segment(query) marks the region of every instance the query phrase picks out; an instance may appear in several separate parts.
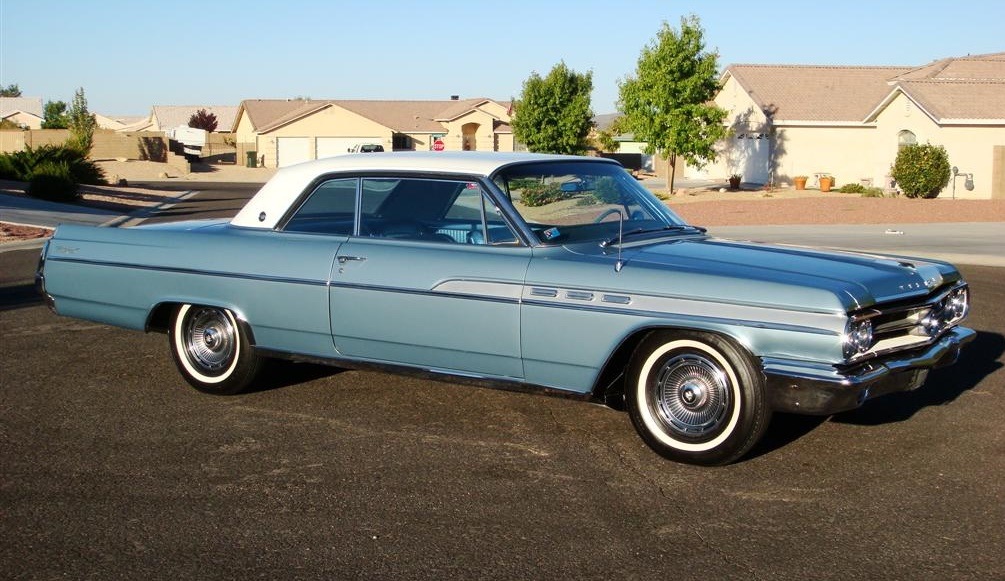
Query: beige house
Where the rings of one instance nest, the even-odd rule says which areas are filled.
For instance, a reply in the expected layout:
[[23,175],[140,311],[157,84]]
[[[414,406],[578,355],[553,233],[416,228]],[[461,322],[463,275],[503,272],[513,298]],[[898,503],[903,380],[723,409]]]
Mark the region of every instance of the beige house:
[[[887,188],[891,186],[890,169],[900,146],[911,143],[943,145],[960,173],[939,196],[948,197],[954,192],[957,198],[1005,198],[1005,53],[942,59],[922,67],[887,67],[732,65],[725,70],[716,103],[728,111],[732,136],[720,146],[719,160],[703,169],[686,168],[685,177],[720,179],[734,173],[742,173],[744,181],[759,183],[790,183],[794,175],[808,175],[812,184],[818,174],[833,174],[838,185],[852,182]],[[965,174],[972,174],[973,190],[965,189]]]
[[281,167],[309,160],[344,154],[355,145],[380,144],[387,151],[446,149],[452,150],[513,151],[513,140],[508,103],[479,98],[463,100],[433,101],[319,100],[245,100],[239,106],[233,128],[239,162],[248,158],[250,154],[266,167]]
[[25,129],[40,129],[44,119],[42,101],[41,97],[0,97],[0,119],[9,121]]

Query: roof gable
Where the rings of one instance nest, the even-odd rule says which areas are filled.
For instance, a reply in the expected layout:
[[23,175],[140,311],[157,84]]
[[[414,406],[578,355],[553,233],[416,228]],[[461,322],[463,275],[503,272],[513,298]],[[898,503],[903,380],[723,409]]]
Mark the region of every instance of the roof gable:
[[495,104],[497,109],[505,109],[508,105],[485,98],[479,98],[460,101],[347,100],[243,100],[239,110],[246,113],[255,132],[267,132],[315,113],[324,108],[334,105],[400,133],[441,133],[447,131],[443,123],[460,117],[472,111],[481,111],[504,123],[510,121],[478,107],[487,104]]
[[20,112],[30,114],[43,119],[42,97],[0,97],[0,117],[7,117],[15,112]]
[[908,67],[860,67],[773,65],[731,65],[724,75],[731,75],[774,123],[797,122],[861,122],[889,91],[888,78],[910,71]]

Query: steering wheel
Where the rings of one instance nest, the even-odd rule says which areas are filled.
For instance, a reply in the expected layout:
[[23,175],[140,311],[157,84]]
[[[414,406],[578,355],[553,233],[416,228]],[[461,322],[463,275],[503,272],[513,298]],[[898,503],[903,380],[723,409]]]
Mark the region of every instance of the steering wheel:
[[622,214],[622,210],[619,208],[609,208],[601,213],[598,217],[594,219],[593,223],[599,223],[609,216],[616,214]]

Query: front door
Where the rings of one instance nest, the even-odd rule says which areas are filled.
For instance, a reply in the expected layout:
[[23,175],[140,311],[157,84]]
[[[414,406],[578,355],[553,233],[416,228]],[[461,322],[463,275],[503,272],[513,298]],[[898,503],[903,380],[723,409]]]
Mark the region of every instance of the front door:
[[372,361],[408,364],[439,371],[508,378],[523,378],[520,344],[520,296],[532,251],[520,244],[476,183],[453,179],[399,178],[363,178],[361,184],[359,231],[338,250],[331,283],[330,300],[331,324],[336,349],[342,356]]

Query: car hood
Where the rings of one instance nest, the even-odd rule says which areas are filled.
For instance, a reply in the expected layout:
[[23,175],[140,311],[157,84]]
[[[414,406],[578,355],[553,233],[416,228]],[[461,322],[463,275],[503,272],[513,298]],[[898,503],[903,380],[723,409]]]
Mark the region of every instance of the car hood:
[[[728,240],[702,236],[694,236],[636,246],[626,244],[622,249],[623,268],[618,276],[626,290],[666,293],[696,298],[766,304],[775,306],[812,309],[859,309],[879,303],[927,295],[932,289],[960,278],[958,271],[950,264],[922,259]],[[617,256],[617,248],[587,250],[585,246],[568,249],[581,254],[603,253],[609,258]]]

